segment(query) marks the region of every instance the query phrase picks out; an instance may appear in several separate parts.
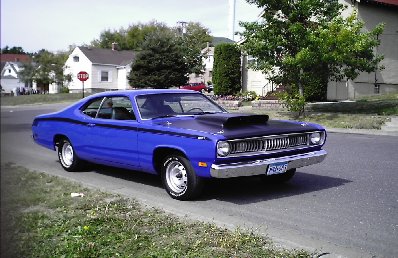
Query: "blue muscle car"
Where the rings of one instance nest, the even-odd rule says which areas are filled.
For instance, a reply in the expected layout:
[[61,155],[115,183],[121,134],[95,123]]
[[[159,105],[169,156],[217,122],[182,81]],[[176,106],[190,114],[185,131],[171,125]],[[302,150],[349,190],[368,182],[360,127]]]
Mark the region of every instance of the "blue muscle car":
[[163,184],[168,194],[174,199],[187,200],[198,196],[202,190],[204,178],[224,178],[248,176],[259,176],[269,181],[282,182],[289,180],[295,173],[297,168],[321,162],[326,156],[326,152],[322,148],[326,138],[326,132],[320,125],[300,122],[268,120],[268,115],[231,114],[201,93],[187,90],[134,90],[98,93],[85,98],[59,112],[37,116],[32,123],[33,141],[43,146],[57,151],[60,163],[66,171],[78,171],[84,161],[161,175]]

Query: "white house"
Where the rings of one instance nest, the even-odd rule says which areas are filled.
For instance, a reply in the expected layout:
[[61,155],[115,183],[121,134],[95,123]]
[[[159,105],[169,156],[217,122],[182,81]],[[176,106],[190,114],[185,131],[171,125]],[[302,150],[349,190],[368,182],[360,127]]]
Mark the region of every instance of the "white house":
[[242,59],[242,90],[245,92],[250,91],[254,91],[257,95],[264,96],[269,92],[274,90],[275,88],[272,82],[269,81],[262,71],[258,71],[251,69],[248,68],[248,65],[252,62],[256,62],[256,59],[249,55],[250,56],[243,54]]
[[190,74],[189,77],[189,82],[192,83],[197,83],[201,82],[206,83],[210,81],[212,81],[213,70],[214,60],[214,52],[215,46],[216,46],[222,43],[235,43],[235,42],[227,38],[223,37],[213,37],[211,42],[207,42],[207,47],[201,50],[202,62],[203,66],[204,64],[204,69],[203,74]]
[[70,74],[72,76],[72,80],[68,86],[70,93],[82,92],[83,88],[83,83],[77,79],[77,74],[81,71],[86,71],[89,75],[89,79],[84,82],[84,91],[92,93],[100,92],[110,90],[122,90],[130,88],[127,77],[131,69],[131,64],[135,57],[135,52],[123,50],[121,51],[117,50],[114,43],[112,49],[106,49],[86,47],[76,47],[69,56],[65,64],[64,74],[66,75]]
[[214,47],[209,46],[209,43],[208,46],[201,51],[202,57],[202,62],[204,66],[204,69],[203,74],[190,74],[189,77],[189,82],[194,83],[204,82],[205,83],[212,81],[212,77],[214,61]]
[[27,85],[19,80],[18,76],[18,72],[21,71],[22,67],[22,63],[18,62],[2,62],[1,77],[1,86],[3,90],[2,93],[9,94],[16,91],[16,88],[25,88]]

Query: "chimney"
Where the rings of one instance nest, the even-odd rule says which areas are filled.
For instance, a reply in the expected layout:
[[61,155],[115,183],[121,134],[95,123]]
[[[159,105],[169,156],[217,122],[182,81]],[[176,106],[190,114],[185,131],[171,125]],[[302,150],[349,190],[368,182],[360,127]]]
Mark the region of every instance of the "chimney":
[[113,51],[117,51],[118,49],[118,43],[114,42],[112,44],[112,49]]

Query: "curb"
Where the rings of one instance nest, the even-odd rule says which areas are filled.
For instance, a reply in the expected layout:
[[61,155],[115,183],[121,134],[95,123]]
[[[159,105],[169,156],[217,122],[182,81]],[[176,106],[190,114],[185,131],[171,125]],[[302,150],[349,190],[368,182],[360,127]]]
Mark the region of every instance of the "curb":
[[371,135],[375,135],[394,136],[398,136],[398,131],[386,131],[374,129],[354,129],[334,128],[326,128],[326,132],[329,133],[337,133],[354,134]]

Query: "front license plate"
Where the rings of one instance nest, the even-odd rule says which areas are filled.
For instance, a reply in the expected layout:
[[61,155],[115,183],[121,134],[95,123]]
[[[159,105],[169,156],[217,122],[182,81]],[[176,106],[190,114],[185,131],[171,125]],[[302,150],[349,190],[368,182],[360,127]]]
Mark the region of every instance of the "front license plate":
[[285,173],[287,171],[288,163],[286,162],[282,162],[278,163],[274,163],[269,165],[267,171],[267,175],[271,175]]

